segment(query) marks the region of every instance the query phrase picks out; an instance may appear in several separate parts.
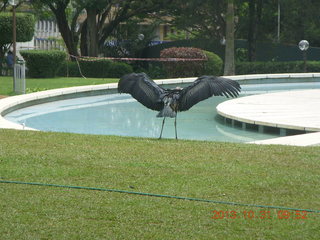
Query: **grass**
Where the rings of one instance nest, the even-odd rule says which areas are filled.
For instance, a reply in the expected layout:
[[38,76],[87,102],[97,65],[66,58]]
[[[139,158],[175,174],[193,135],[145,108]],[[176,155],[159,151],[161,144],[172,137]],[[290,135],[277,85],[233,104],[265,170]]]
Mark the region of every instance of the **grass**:
[[[64,77],[65,78],[59,77],[61,78],[48,78],[44,79],[32,78],[26,78],[26,88],[27,92],[30,92],[60,88],[78,86],[89,85],[102,84],[115,82],[119,81],[116,79],[88,78],[76,78],[68,77],[70,78]],[[13,88],[13,82],[12,77],[0,77],[0,95],[14,95]]]
[[[320,171],[319,164],[320,147],[258,146],[257,145],[175,140],[161,140],[107,136],[95,136],[61,133],[52,133],[6,130],[0,130],[0,180],[8,180],[118,189],[131,191],[199,198],[212,200],[319,210],[320,206]],[[288,219],[278,217],[278,210],[218,204],[105,192],[0,183],[0,239],[9,239],[319,239],[320,233],[319,225],[320,213],[307,213],[304,220],[292,210]],[[27,87],[29,91],[35,91],[56,88],[116,82],[117,79],[56,78],[52,79],[27,79]],[[12,95],[12,77],[0,77],[0,95]],[[229,211],[229,217],[214,218],[214,211]],[[231,219],[233,213],[237,213],[237,218]],[[264,214],[271,218],[264,218]]]
[[[133,191],[246,203],[320,210],[320,170],[319,165],[320,147],[261,146],[248,144],[220,143],[200,141],[164,140],[104,136],[7,130],[0,130],[0,179],[33,182],[119,189]],[[319,239],[320,233],[319,225],[320,213],[307,213],[307,219],[296,219],[292,211],[289,219],[279,219],[275,210],[161,198],[105,192],[9,184],[0,184],[0,233],[1,239]],[[212,219],[214,211],[236,211],[238,218]],[[259,219],[263,215],[261,211],[269,211],[270,219]],[[243,215],[244,211],[254,213],[256,217],[251,219]]]

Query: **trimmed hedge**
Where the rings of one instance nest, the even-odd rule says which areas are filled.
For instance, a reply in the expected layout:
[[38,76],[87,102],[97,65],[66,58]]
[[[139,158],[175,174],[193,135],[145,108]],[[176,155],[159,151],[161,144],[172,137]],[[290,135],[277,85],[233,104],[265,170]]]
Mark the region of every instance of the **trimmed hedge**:
[[114,62],[110,60],[104,59],[100,59],[95,61],[80,61],[78,66],[77,62],[65,61],[63,65],[59,72],[59,76],[81,77],[79,67],[80,67],[82,73],[85,77],[100,78],[117,78],[129,73],[134,72],[131,66],[125,63],[121,62]]
[[[33,15],[24,13],[17,13],[16,16],[16,32],[17,42],[26,42],[32,40],[33,35],[34,37],[34,32],[35,20]],[[9,44],[7,43],[12,43],[12,23],[13,19],[12,18],[12,13],[0,13],[0,45]]]
[[163,67],[167,73],[168,77],[192,77],[204,75],[219,75],[222,73],[223,61],[219,56],[212,52],[201,50],[203,49],[195,48],[182,47],[180,48],[174,47],[172,48],[168,48],[161,51],[160,57],[167,58],[185,58],[190,59],[195,58],[199,59],[203,59],[206,61],[190,61],[182,62],[184,61],[170,62],[163,62]]
[[212,52],[206,51],[202,51],[206,54],[207,60],[204,64],[204,72],[201,74],[206,75],[211,75],[218,76],[222,74],[223,66],[223,62],[221,58],[216,54]]
[[[236,74],[239,75],[249,74],[278,73],[296,73],[303,72],[304,70],[304,62],[302,61],[291,61],[287,62],[237,62],[236,65]],[[320,72],[320,62],[316,61],[308,61],[307,64],[307,72]]]
[[62,65],[66,58],[66,53],[62,51],[54,50],[47,51],[41,50],[27,50],[25,51],[20,51],[21,54],[24,58],[26,62],[26,65],[28,69],[28,76],[34,78],[50,78],[55,77],[59,69]]
[[[169,62],[163,62],[163,66],[167,73],[168,77],[187,77],[200,76],[204,69],[204,61],[171,61]],[[206,54],[201,49],[197,48],[192,48],[182,47],[178,48],[174,47],[165,49],[160,52],[160,58],[175,58],[198,59],[202,59],[207,60]]]

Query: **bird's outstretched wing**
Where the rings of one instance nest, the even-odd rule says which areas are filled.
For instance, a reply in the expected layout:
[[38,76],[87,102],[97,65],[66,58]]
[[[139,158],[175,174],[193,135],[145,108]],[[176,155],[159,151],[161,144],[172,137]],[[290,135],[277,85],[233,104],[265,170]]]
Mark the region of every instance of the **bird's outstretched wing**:
[[239,94],[241,88],[238,82],[227,78],[211,76],[201,76],[190,85],[182,90],[181,95],[179,99],[179,111],[185,111],[189,109],[194,105],[201,101],[206,99],[214,95],[215,96],[237,97]]
[[118,87],[118,93],[127,93],[129,94],[138,101],[145,106],[150,109],[159,111],[163,108],[163,104],[160,99],[160,95],[166,91],[159,86],[144,73],[132,73],[124,76],[119,80]]

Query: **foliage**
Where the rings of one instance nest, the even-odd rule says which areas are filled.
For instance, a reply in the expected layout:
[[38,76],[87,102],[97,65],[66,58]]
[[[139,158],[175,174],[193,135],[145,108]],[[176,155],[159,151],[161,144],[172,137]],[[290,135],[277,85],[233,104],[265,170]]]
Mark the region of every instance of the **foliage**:
[[155,32],[159,22],[156,20],[149,19],[150,23],[146,25],[139,24],[141,20],[137,19],[131,19],[126,22],[126,24],[121,25],[110,35],[109,40],[106,41],[103,47],[103,52],[104,56],[109,57],[141,57],[143,49],[147,47],[155,37]]
[[[45,0],[33,0],[34,3],[41,6],[49,8],[55,16],[61,35],[64,40],[69,53],[72,55],[78,55],[77,46],[80,41],[81,54],[84,55],[95,56],[100,52],[106,41],[117,28],[123,23],[133,18],[140,18],[142,19],[149,14],[153,14],[165,8],[172,0],[150,0],[146,1],[142,0],[136,1],[127,1],[117,0],[111,1],[93,0],[78,0],[70,2],[70,0],[55,0],[51,1]],[[77,26],[77,19],[83,11],[86,11],[86,15],[81,15],[85,19]],[[68,14],[69,5],[73,6],[71,14]]]
[[178,0],[170,7],[170,14],[175,16],[171,22],[174,25],[179,29],[185,30],[195,35],[199,38],[218,39],[222,39],[225,34],[225,22],[224,15],[226,8],[226,1],[216,0],[191,0],[187,1],[183,0]]
[[248,50],[245,48],[239,47],[241,48],[236,48],[235,55],[235,61],[239,62],[248,61]]
[[[16,15],[16,32],[17,42],[25,42],[29,41],[33,38],[34,32],[35,21],[33,16],[32,14],[18,13]],[[0,30],[1,34],[0,39],[0,46],[2,46],[6,44],[12,43],[13,27],[13,22],[12,13],[0,13]]]
[[192,39],[196,37],[197,33],[195,33],[191,31],[187,30],[189,31],[179,29],[176,27],[171,25],[170,28],[170,32],[167,33],[164,40],[174,41],[188,39]]
[[42,91],[49,90],[46,88],[42,88],[37,87],[33,88],[26,88],[26,93],[30,93]]
[[134,72],[131,66],[125,63],[121,62],[112,62],[108,71],[108,77],[114,78],[116,77],[120,77],[126,74]]
[[[201,75],[204,69],[204,61],[164,61],[163,64],[165,70],[166,70],[168,77],[190,77],[197,76]],[[207,60],[207,57],[203,50],[196,48],[190,48],[182,47],[180,48],[174,47],[165,49],[160,52],[160,58],[174,58],[195,59],[202,59]]]
[[[302,61],[277,62],[270,62],[237,62],[236,65],[236,74],[238,75],[249,74],[270,73],[294,73],[303,72],[304,66],[304,62]],[[320,72],[320,62],[316,61],[308,61],[307,64],[307,71],[310,72]]]
[[137,63],[138,62],[133,62],[130,64],[133,68],[134,72],[143,72],[147,74],[150,78],[155,79],[163,79],[167,78],[167,73],[164,68],[162,63],[160,62],[145,62],[145,64],[141,64],[141,62]]
[[81,61],[77,62],[65,61],[62,68],[59,72],[59,76],[81,77],[81,72],[84,77],[99,78],[111,78],[115,77],[117,78],[122,76],[125,74],[133,72],[132,67],[128,64],[121,62],[114,62],[110,60],[104,59],[100,59],[93,61]]
[[49,51],[35,50],[29,50],[25,51],[21,51],[20,54],[24,57],[26,61],[26,65],[28,69],[28,76],[38,78],[48,78],[56,76],[56,74],[61,66],[66,57],[66,53],[62,51],[54,50]]
[[311,46],[320,46],[320,29],[319,31],[320,20],[319,15],[320,1],[310,0],[298,1],[300,0],[287,0],[285,1],[280,1],[281,11],[281,41],[294,44],[297,44],[300,40],[305,39],[309,41]]
[[223,65],[223,61],[222,60],[219,56],[212,52],[207,51],[203,51],[205,54],[207,58],[207,60],[204,64],[204,72],[201,74],[209,75],[213,75],[218,76],[222,74]]

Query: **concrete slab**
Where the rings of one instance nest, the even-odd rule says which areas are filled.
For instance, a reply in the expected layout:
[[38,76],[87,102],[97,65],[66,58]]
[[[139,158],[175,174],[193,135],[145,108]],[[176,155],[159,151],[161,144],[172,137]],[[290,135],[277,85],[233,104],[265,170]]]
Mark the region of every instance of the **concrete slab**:
[[282,145],[301,146],[316,146],[320,144],[320,132],[315,132],[317,133],[311,133],[298,135],[292,136],[281,137],[272,139],[256,141],[249,143],[260,144],[271,144],[275,145],[276,144]]
[[[221,103],[217,106],[217,110],[220,115],[232,119],[242,122],[259,125],[281,128],[309,131],[320,131],[320,89],[313,89],[311,90],[299,90],[283,92],[279,92],[256,95],[240,98]],[[300,137],[292,136],[293,140],[289,137],[273,139],[263,141],[255,142],[261,144],[279,144],[282,142],[286,144],[303,146],[308,145],[320,144],[320,133],[312,135],[306,134]],[[308,142],[308,136],[312,136]]]

